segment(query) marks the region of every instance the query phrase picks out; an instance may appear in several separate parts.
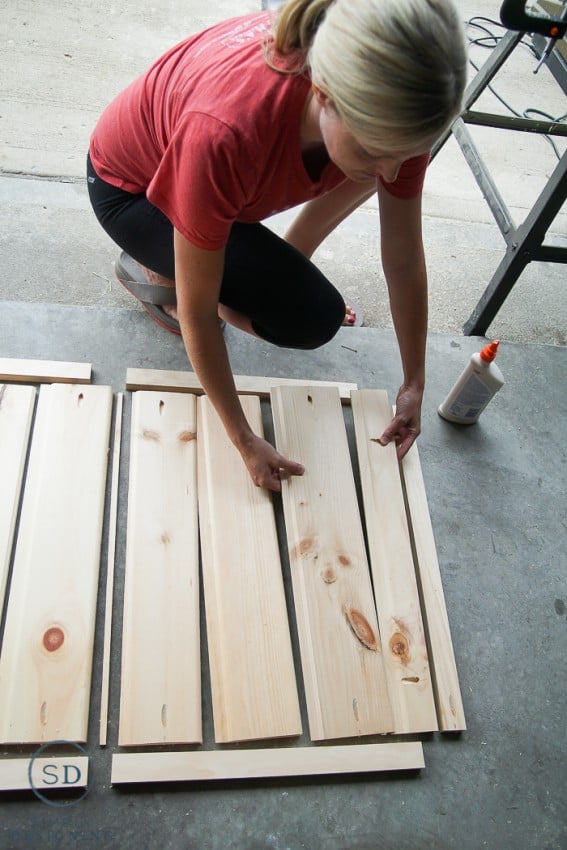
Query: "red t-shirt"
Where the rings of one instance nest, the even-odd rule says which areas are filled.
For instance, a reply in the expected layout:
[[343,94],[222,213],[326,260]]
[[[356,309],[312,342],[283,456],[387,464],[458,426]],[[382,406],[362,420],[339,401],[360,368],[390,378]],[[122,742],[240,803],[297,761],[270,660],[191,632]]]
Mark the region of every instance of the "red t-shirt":
[[[255,222],[328,192],[347,178],[331,161],[316,182],[305,171],[301,155],[300,132],[302,113],[311,83],[306,77],[281,74],[267,66],[263,46],[271,31],[271,14],[265,11],[223,22],[176,45],[114,100],[103,113],[91,137],[90,155],[97,174],[112,185],[133,193],[144,193],[191,243],[202,249],[217,249],[225,245],[232,222]],[[388,191],[400,197],[413,197],[421,192],[428,156],[414,158],[404,163],[395,183],[385,184]]]

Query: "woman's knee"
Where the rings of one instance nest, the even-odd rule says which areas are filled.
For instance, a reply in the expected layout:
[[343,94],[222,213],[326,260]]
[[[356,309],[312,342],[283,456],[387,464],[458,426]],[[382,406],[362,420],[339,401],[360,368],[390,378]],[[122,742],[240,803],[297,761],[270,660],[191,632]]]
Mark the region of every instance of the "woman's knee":
[[260,336],[271,343],[282,347],[306,350],[311,350],[321,347],[332,340],[343,323],[345,315],[345,306],[344,301],[338,292],[332,292],[331,297],[327,296],[321,304],[315,305],[310,309],[300,304],[296,305],[293,316],[289,318],[284,322],[271,320],[265,323],[260,320],[253,320],[252,324],[255,331]]

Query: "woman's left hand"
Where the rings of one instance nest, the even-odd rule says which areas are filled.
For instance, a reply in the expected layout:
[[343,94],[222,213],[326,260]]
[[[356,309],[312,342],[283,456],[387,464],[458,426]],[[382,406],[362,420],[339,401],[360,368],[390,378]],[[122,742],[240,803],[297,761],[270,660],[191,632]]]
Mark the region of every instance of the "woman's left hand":
[[422,389],[405,385],[402,385],[399,390],[396,402],[396,412],[391,422],[380,438],[381,445],[388,445],[393,439],[397,446],[397,457],[400,462],[420,433],[421,429],[421,409],[423,393]]

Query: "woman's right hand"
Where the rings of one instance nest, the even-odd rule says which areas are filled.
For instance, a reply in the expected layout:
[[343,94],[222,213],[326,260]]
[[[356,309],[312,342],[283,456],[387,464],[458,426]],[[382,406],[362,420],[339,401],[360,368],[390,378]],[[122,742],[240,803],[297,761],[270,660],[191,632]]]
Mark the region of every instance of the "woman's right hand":
[[252,479],[256,486],[263,487],[275,492],[281,492],[281,480],[292,475],[303,475],[305,466],[297,462],[289,460],[279,453],[270,443],[256,435],[252,435],[244,447],[240,448],[241,455]]

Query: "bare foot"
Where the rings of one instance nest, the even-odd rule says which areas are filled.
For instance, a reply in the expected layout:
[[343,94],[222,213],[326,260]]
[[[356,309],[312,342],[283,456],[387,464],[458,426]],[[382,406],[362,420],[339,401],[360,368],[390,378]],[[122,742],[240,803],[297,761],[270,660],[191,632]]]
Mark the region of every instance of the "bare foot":
[[342,323],[344,327],[345,326],[351,326],[355,324],[356,320],[356,312],[352,306],[345,303],[345,317]]

